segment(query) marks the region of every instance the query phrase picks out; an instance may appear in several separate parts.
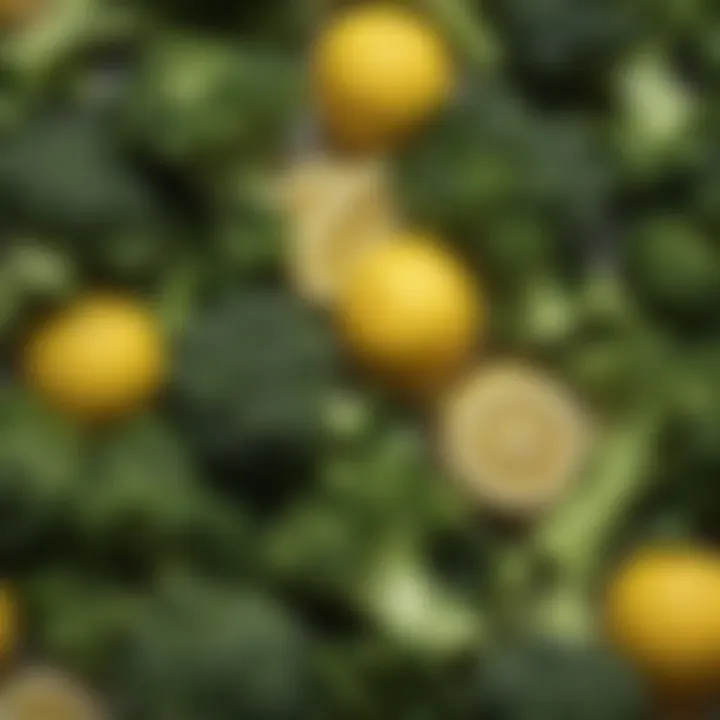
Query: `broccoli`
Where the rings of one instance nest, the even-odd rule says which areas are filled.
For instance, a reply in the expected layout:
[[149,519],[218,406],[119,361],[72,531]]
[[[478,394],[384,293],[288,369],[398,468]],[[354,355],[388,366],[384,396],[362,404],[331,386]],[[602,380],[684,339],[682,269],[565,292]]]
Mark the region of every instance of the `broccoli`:
[[90,113],[59,111],[39,115],[26,125],[4,138],[0,155],[0,207],[6,223],[19,232],[38,233],[56,237],[77,253],[84,266],[125,276],[156,266],[164,257],[169,239],[164,203],[154,185],[122,155],[105,123]]
[[292,59],[270,51],[239,46],[212,36],[174,33],[162,36],[148,46],[129,85],[122,115],[122,125],[129,142],[174,167],[189,167],[194,171],[226,161],[229,154],[242,156],[246,161],[251,157],[268,158],[281,149],[303,93],[299,72]]
[[641,682],[629,668],[605,648],[588,644],[567,643],[536,639],[498,648],[481,667],[475,684],[475,716],[479,720],[555,720],[563,717],[569,720],[607,720],[612,717],[621,720],[639,720],[650,716],[646,690]]
[[638,19],[629,4],[616,0],[508,0],[493,0],[485,6],[488,19],[495,24],[500,40],[506,42],[508,47],[508,63],[526,83],[528,92],[541,90],[552,97],[558,89],[575,97],[585,95],[603,79],[623,53],[638,37]]
[[35,399],[17,386],[5,384],[0,387],[0,495],[2,511],[2,528],[0,532],[0,553],[6,563],[21,561],[24,554],[31,551],[65,526],[72,513],[72,501],[80,478],[83,441],[77,429],[41,406]]
[[154,720],[173,717],[177,720],[195,720],[202,717],[217,720],[288,720],[312,716],[312,681],[309,662],[311,653],[309,640],[301,625],[271,598],[250,590],[221,589],[203,585],[197,579],[175,583],[160,590],[130,638],[129,649],[117,683],[118,717],[130,720]]
[[180,439],[173,434],[160,418],[148,416],[134,419],[95,440],[85,461],[84,480],[77,490],[74,519],[81,540],[101,557],[120,558],[154,568],[156,564],[181,556],[192,558],[215,547],[222,551],[225,542],[242,542],[243,518],[239,513],[233,518],[222,510],[219,500],[201,486],[192,460]]
[[303,304],[281,291],[247,290],[215,298],[189,325],[178,341],[171,380],[170,401],[177,422],[187,439],[216,470],[242,492],[254,490],[269,499],[282,487],[297,487],[304,475],[314,464],[323,434],[323,409],[334,385],[334,352],[328,336]]
[[635,289],[641,301],[649,308],[659,314],[661,321],[671,319],[684,324],[689,320],[716,323],[713,310],[720,306],[720,247],[699,228],[694,227],[692,220],[660,214],[638,222],[623,242],[622,250],[629,281]]
[[65,564],[61,567],[44,567],[30,577],[23,587],[24,610],[31,629],[31,642],[50,662],[99,682],[106,682],[111,679],[115,670],[116,660],[125,649],[125,645],[132,631],[141,620],[145,605],[142,595],[115,582]]

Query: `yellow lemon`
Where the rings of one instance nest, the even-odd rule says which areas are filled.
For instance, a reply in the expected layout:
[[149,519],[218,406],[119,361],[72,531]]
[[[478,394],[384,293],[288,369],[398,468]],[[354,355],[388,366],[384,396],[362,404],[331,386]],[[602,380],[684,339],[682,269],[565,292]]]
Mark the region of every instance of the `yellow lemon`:
[[355,149],[383,148],[421,125],[451,96],[454,83],[454,71],[452,58],[439,33],[422,18],[405,9],[377,3],[344,10],[320,35],[312,49],[311,70],[316,102],[332,137],[342,145]]
[[484,308],[481,292],[473,277],[456,257],[432,238],[402,233],[362,254],[349,273],[339,293],[336,307],[340,331],[352,355],[363,365],[383,375],[401,389],[418,390],[434,390],[454,377],[469,360],[484,323]]
[[632,555],[610,582],[606,597],[605,614],[608,634],[615,646],[666,693],[679,695],[701,693],[720,683],[720,554],[706,549],[687,547],[649,548]]
[[144,404],[158,388],[164,376],[165,350],[159,326],[149,310],[131,299],[104,295],[95,295],[79,301],[53,317],[31,337],[26,350],[25,366],[30,382],[45,398],[60,409],[86,420],[104,420],[131,412]]

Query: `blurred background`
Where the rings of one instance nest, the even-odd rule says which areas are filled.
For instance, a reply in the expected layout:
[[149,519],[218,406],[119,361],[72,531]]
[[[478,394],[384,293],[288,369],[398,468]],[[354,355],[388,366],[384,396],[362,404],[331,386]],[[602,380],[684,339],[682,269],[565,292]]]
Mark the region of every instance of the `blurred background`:
[[703,720],[712,716],[720,671],[720,7],[712,0],[411,0],[381,3],[323,0],[0,0],[0,711],[7,720],[306,720]]

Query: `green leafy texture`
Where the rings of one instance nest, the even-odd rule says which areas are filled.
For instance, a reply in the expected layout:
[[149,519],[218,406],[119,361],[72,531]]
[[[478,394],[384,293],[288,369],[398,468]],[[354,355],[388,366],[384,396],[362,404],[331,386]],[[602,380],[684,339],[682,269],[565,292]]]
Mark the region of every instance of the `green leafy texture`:
[[589,720],[636,720],[650,715],[644,688],[638,678],[619,660],[602,647],[542,641],[534,641],[499,648],[488,660],[480,672],[476,687],[477,708],[473,716],[481,720],[555,720],[559,718],[581,718]]
[[558,88],[576,95],[583,93],[603,79],[616,61],[637,36],[637,20],[630,11],[630,4],[615,0],[543,0],[539,3],[532,0],[492,0],[484,5],[490,20],[495,23],[499,37],[508,46],[507,60],[523,79],[527,80],[529,88],[551,94]]
[[98,574],[79,571],[67,566],[60,568],[42,568],[23,588],[24,611],[31,629],[31,643],[50,662],[94,681],[104,682],[111,678],[118,658],[124,650],[128,638],[141,619],[145,608],[142,596],[119,584],[100,578]]
[[334,385],[335,373],[334,352],[328,334],[303,304],[280,291],[249,290],[245,292],[233,292],[214,301],[190,323],[178,342],[171,382],[171,394],[177,420],[188,441],[213,466],[219,469],[238,490],[269,492],[270,496],[280,487],[298,486],[320,450],[323,433],[323,407]]
[[628,237],[622,239],[622,247],[629,280],[644,303],[659,314],[662,322],[663,315],[682,321],[697,319],[712,323],[716,322],[715,311],[720,305],[720,247],[687,219],[659,214],[640,223]]
[[156,266],[163,258],[167,240],[163,205],[154,186],[140,173],[120,151],[105,123],[90,114],[60,112],[40,115],[4,139],[0,155],[0,206],[6,223],[23,231],[47,232],[61,239],[79,255],[85,265],[126,276]]
[[452,486],[427,468],[429,459],[422,449],[422,437],[403,425],[392,427],[384,423],[366,438],[327,458],[319,490],[293,506],[274,523],[263,544],[266,549],[265,564],[277,582],[309,597],[331,597],[365,617],[385,638],[423,657],[440,658],[461,655],[483,644],[485,631],[481,610],[473,606],[473,592],[479,587],[487,560],[486,548],[476,548],[471,561],[476,566],[463,568],[463,583],[445,569],[434,552],[445,538],[461,539],[465,551],[481,538],[479,533],[473,535],[470,511]]
[[302,96],[302,83],[298,67],[294,60],[274,52],[243,46],[208,35],[174,33],[162,36],[149,45],[128,91],[123,118],[126,135],[131,142],[158,158],[175,166],[197,168],[227,160],[228,153],[239,154],[245,158],[275,156],[282,147]]
[[72,499],[79,481],[82,450],[82,440],[76,429],[38,404],[36,400],[14,385],[3,385],[0,389],[0,503],[2,519],[0,534],[0,551],[6,562],[18,561],[65,524],[72,510]]
[[129,653],[119,682],[118,717],[136,720],[194,720],[200,717],[211,717],[215,720],[290,720],[309,716],[311,709],[311,682],[308,677],[309,647],[304,631],[283,608],[262,594],[205,586],[195,579],[162,591],[133,636]]
[[82,541],[100,558],[114,558],[152,568],[157,564],[182,558],[191,559],[214,550],[226,551],[225,543],[237,542],[236,555],[242,556],[245,526],[240,511],[233,517],[225,511],[218,499],[202,487],[192,459],[184,445],[159,418],[148,416],[131,420],[95,442],[85,463],[83,483],[75,500],[75,519]]

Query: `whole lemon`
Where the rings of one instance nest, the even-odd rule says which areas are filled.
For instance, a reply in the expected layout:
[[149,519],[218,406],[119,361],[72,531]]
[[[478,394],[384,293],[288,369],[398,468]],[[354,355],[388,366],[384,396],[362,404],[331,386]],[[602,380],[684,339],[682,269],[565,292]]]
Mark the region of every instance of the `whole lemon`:
[[19,631],[19,615],[14,594],[7,586],[0,586],[0,659],[4,659],[11,655],[16,647]]
[[678,695],[702,693],[720,682],[720,555],[709,550],[691,547],[647,548],[630,557],[611,581],[606,594],[605,619],[609,638],[619,650],[665,692],[671,695]]
[[356,262],[339,292],[336,307],[340,331],[350,351],[359,363],[383,375],[401,389],[432,390],[453,378],[469,359],[484,323],[482,294],[473,277],[456,257],[432,238],[419,235],[400,233],[366,251]]
[[453,89],[454,71],[452,58],[439,33],[421,17],[408,10],[379,3],[344,10],[322,31],[312,49],[311,72],[316,102],[330,133],[338,143],[356,149],[382,148],[418,127],[449,98]]
[[162,335],[158,324],[148,309],[130,298],[96,295],[81,300],[55,315],[31,337],[26,349],[25,366],[31,384],[50,402],[61,410],[90,421],[109,419],[131,412],[144,404],[158,388],[164,376],[165,350]]

